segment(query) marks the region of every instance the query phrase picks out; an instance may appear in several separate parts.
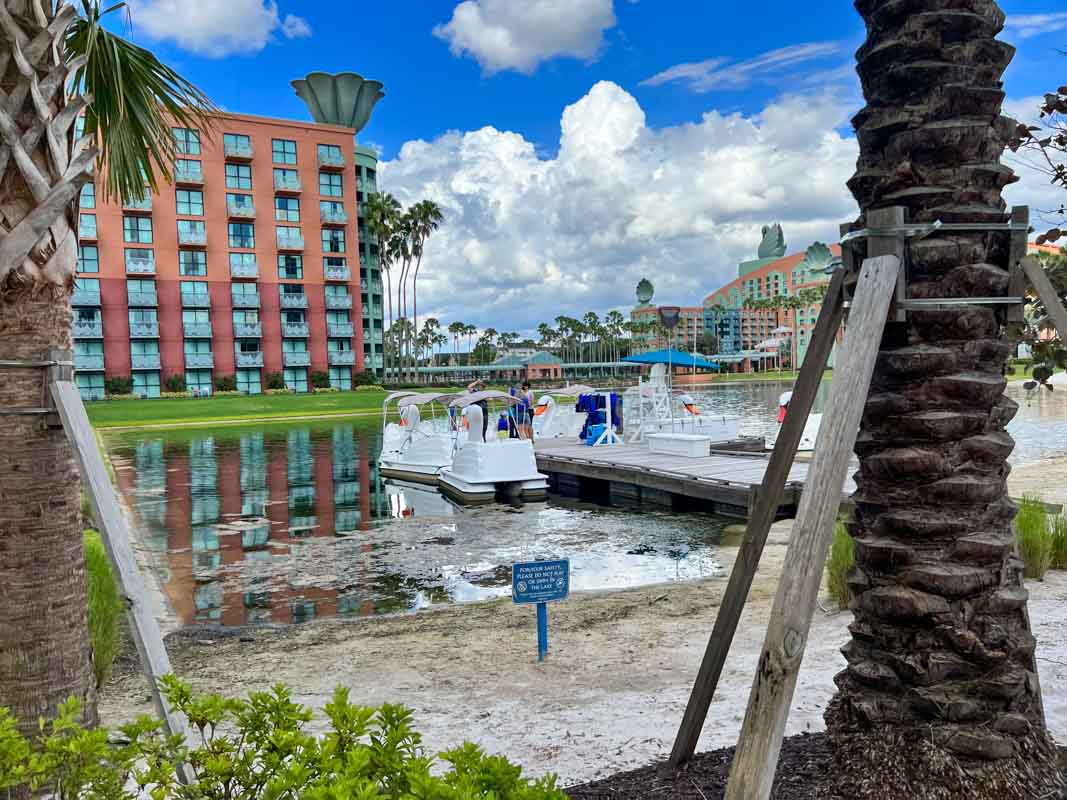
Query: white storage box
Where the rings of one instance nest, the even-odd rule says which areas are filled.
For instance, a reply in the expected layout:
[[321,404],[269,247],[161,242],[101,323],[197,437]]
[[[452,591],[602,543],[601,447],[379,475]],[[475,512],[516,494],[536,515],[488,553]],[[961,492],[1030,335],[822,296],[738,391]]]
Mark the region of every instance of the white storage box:
[[688,458],[700,458],[709,456],[711,440],[710,436],[695,434],[673,433],[660,433],[647,435],[650,452],[673,455]]

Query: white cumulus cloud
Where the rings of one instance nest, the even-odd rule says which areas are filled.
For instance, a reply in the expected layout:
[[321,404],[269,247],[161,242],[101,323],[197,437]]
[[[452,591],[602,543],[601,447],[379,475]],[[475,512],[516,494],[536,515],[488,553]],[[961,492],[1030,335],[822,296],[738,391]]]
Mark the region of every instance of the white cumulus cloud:
[[190,52],[213,58],[220,58],[231,54],[256,52],[264,48],[276,31],[290,39],[311,36],[311,27],[304,18],[289,14],[282,20],[279,15],[277,3],[272,0],[128,0],[133,27],[155,41],[169,41]]
[[504,330],[528,331],[558,315],[632,308],[636,283],[646,276],[656,285],[656,301],[692,304],[735,276],[738,261],[755,256],[762,224],[781,221],[792,252],[835,237],[838,224],[855,216],[855,206],[844,183],[855,169],[856,141],[837,132],[848,116],[846,107],[834,96],[785,97],[752,116],[708,111],[699,121],[665,128],[650,127],[637,100],[615,83],[601,82],[562,112],[559,152],[545,159],[523,135],[490,127],[405,143],[396,159],[381,164],[381,186],[407,205],[426,197],[437,201],[445,213],[444,225],[430,238],[419,282],[419,308],[446,321],[456,320]]
[[771,79],[780,80],[785,69],[837,55],[842,48],[838,42],[827,41],[792,45],[763,53],[749,59],[738,61],[725,57],[718,57],[698,62],[677,64],[641,82],[644,86],[656,86],[672,82],[682,83],[694,92],[704,93],[716,90],[745,88],[756,81]]
[[449,43],[450,50],[456,57],[468,53],[479,63],[487,75],[510,69],[531,75],[542,62],[561,56],[589,59],[595,58],[603,43],[603,32],[616,24],[612,0],[464,0],[454,7],[451,20],[434,28],[433,34]]

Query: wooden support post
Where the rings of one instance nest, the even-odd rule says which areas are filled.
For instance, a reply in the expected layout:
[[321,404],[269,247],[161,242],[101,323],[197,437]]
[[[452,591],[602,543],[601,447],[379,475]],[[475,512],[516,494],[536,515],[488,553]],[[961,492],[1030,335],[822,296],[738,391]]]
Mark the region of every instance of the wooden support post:
[[[1021,261],[1027,256],[1028,246],[1028,230],[1012,230],[1009,258],[1009,280],[1008,297],[1021,297],[1025,296],[1027,280]],[[1029,206],[1016,206],[1012,208],[1011,221],[1014,225],[1029,225]],[[1007,308],[1006,322],[1020,324],[1024,322],[1024,308],[1021,304]]]
[[788,714],[840,504],[841,495],[900,268],[897,256],[882,256],[864,260],[827,407],[804,488],[756,673],[726,793],[726,800],[767,800],[770,796]]
[[1042,302],[1055,327],[1061,338],[1067,341],[1067,312],[1060,300],[1054,286],[1049,279],[1039,260],[1033,256],[1026,256],[1020,260],[1021,269]]
[[843,287],[847,270],[839,269],[834,273],[823,301],[819,316],[782,425],[760,487],[752,493],[746,533],[733,568],[669,761],[671,766],[676,767],[689,760],[694,753],[771,527],[775,520],[806,422],[817,395],[827,361],[834,345],[843,314]]
[[[868,239],[867,258],[890,255],[898,257],[900,263],[898,279],[895,290],[893,307],[891,312],[893,321],[906,322],[906,312],[902,304],[907,298],[907,260],[906,256],[907,242],[901,235],[889,237],[873,236]],[[905,208],[901,206],[895,206],[870,210],[867,214],[867,228],[888,228],[905,224],[907,221]]]
[[[91,427],[77,386],[69,380],[49,381],[51,396],[76,455],[85,490],[89,494],[97,526],[126,603],[130,630],[137,648],[154,701],[168,734],[188,734],[187,723],[183,715],[171,708],[159,690],[158,679],[172,671],[159,626],[153,612],[137,562],[130,543],[129,532]],[[66,360],[70,360],[71,354],[66,352]]]

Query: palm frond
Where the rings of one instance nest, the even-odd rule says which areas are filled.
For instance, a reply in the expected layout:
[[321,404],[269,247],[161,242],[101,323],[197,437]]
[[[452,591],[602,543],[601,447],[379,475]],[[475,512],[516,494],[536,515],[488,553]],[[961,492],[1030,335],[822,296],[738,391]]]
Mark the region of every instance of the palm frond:
[[100,151],[103,195],[110,199],[137,199],[144,196],[146,182],[153,191],[158,189],[160,180],[171,181],[173,161],[178,154],[172,129],[174,125],[208,131],[214,126],[210,114],[218,109],[203,92],[151,53],[103,27],[102,16],[125,6],[121,3],[102,11],[98,0],[82,0],[83,15],[76,18],[67,30],[65,43],[67,59],[84,58],[84,63],[74,72],[73,89],[90,97],[85,120],[84,135],[96,137]]

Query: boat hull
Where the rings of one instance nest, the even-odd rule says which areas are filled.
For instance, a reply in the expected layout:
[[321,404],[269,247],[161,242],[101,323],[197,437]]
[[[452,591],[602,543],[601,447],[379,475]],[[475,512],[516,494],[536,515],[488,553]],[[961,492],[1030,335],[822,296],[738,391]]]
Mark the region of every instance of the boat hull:
[[487,443],[469,442],[458,451],[452,464],[441,471],[438,482],[441,490],[459,502],[470,504],[494,502],[499,495],[509,499],[531,500],[542,499],[547,495],[547,477],[537,471],[533,447],[529,441],[513,439]]
[[407,464],[401,461],[393,462],[382,459],[379,463],[379,472],[383,477],[397,479],[427,485],[437,485],[441,466]]

